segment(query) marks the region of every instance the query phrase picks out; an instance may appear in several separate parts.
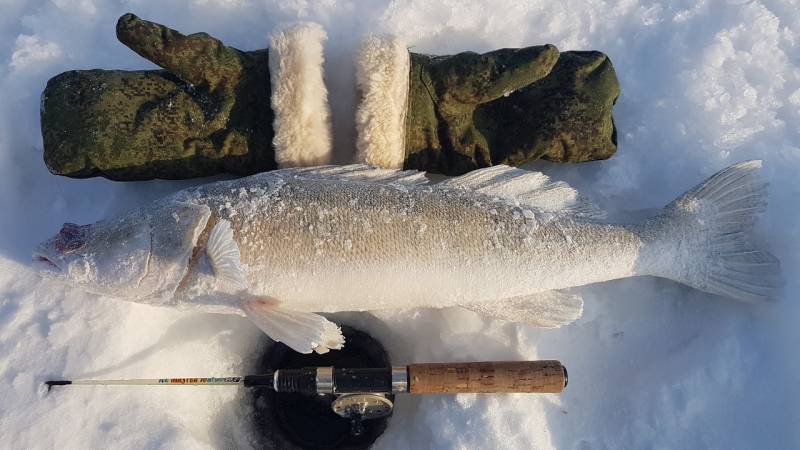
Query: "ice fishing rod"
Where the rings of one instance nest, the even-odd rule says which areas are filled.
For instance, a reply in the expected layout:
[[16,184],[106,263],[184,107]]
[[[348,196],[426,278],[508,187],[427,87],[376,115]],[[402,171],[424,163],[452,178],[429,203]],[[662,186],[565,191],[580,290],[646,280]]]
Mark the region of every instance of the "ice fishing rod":
[[560,393],[566,386],[568,381],[566,368],[558,361],[537,361],[442,363],[424,363],[405,366],[381,368],[356,368],[310,367],[295,369],[279,369],[259,375],[216,377],[198,377],[102,380],[93,379],[81,380],[53,380],[45,382],[49,389],[55,386],[80,385],[129,385],[134,386],[153,385],[160,386],[197,385],[212,386],[235,385],[246,387],[269,388],[277,392],[294,392],[308,394],[345,394],[365,392],[387,394],[403,393],[420,394],[449,393]]
[[451,363],[423,363],[397,367],[365,368],[309,367],[294,369],[280,369],[257,375],[238,376],[100,380],[56,380],[46,381],[48,392],[55,386],[96,385],[157,386],[240,386],[254,388],[266,388],[281,393],[293,393],[331,395],[335,397],[331,406],[335,413],[352,421],[354,430],[359,429],[361,420],[378,418],[390,415],[394,404],[387,396],[400,393],[421,394],[445,394],[468,393],[494,394],[517,393],[558,393],[563,391],[568,382],[567,370],[558,360],[537,361],[506,361]]

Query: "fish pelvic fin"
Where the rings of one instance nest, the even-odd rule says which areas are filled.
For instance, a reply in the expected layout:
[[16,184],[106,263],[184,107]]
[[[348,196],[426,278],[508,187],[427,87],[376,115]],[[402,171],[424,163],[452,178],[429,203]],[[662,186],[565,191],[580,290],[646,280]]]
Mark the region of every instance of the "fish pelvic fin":
[[345,343],[340,327],[319,314],[295,311],[281,307],[278,300],[265,296],[253,296],[242,302],[241,306],[248,318],[271,338],[278,342],[282,342],[297,352],[307,354],[313,352],[320,354],[326,353],[332,349],[341,349]]
[[659,222],[662,237],[648,251],[651,259],[657,262],[653,275],[663,276],[707,292],[750,302],[761,302],[775,299],[782,284],[779,260],[753,243],[753,231],[757,216],[766,209],[767,184],[761,176],[762,161],[752,160],[736,164],[719,172],[675,200],[666,207],[664,213],[651,221]]

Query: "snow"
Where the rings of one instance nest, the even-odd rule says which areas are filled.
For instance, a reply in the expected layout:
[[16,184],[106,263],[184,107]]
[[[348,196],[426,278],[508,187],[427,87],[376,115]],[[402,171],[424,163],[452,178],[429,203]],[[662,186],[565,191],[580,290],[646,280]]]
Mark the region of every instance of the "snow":
[[249,372],[262,333],[240,317],[191,313],[96,298],[42,280],[30,270],[30,253],[37,243],[55,233],[65,221],[88,224],[197,182],[116,183],[104,180],[73,180],[51,176],[42,163],[38,99],[47,79],[70,68],[152,68],[113,38],[116,18],[127,10],[186,32],[205,31],[240,49],[265,47],[268,33],[281,23],[302,20],[319,22],[327,31],[326,74],[331,100],[334,144],[340,161],[354,152],[354,67],[351,60],[366,32],[395,32],[419,52],[441,53],[551,43],[563,50],[598,49],[610,54],[623,90],[615,111],[621,149],[611,160],[572,166],[536,163],[532,167],[592,195],[616,217],[632,217],[638,209],[660,207],[719,169],[744,159],[763,158],[765,175],[771,184],[770,207],[757,227],[765,247],[781,260],[786,284],[781,302],[765,306],[743,304],[701,293],[668,281],[645,277],[580,288],[586,302],[583,318],[568,327],[549,331],[489,320],[460,309],[336,314],[335,319],[366,329],[385,343],[395,364],[430,361],[559,358],[570,370],[570,385],[562,395],[456,396],[402,397],[378,448],[797,448],[800,444],[798,330],[800,249],[800,180],[800,10],[795,0],[605,1],[375,1],[180,0],[105,2],[94,0],[4,0],[0,17],[0,296],[0,443],[11,448],[211,448],[252,445],[236,390],[225,388],[73,388],[42,397],[39,383],[51,377],[137,377],[225,375]]

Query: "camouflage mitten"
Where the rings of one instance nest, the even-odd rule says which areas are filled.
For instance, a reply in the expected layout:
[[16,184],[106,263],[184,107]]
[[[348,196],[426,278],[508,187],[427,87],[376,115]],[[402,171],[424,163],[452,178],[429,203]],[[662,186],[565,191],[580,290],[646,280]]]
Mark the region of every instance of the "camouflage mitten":
[[102,176],[117,180],[194,178],[225,172],[244,175],[281,167],[329,163],[331,149],[328,103],[322,72],[324,32],[317,24],[299,24],[271,36],[270,49],[244,52],[230,47],[203,32],[187,36],[163,26],[126,13],[117,23],[117,37],[124,45],[167,70],[125,71],[90,70],[65,72],[50,80],[43,94],[41,117],[45,163],[54,174],[76,177]]
[[474,169],[500,164],[519,165],[538,158],[561,162],[577,162],[608,158],[616,151],[616,132],[611,113],[620,90],[613,67],[606,56],[598,52],[560,52],[552,45],[498,50],[483,54],[468,52],[450,56],[433,56],[409,53],[403,43],[395,39],[372,37],[365,41],[357,60],[357,85],[362,97],[355,117],[358,131],[356,160],[383,167],[415,169],[452,175],[462,174]]

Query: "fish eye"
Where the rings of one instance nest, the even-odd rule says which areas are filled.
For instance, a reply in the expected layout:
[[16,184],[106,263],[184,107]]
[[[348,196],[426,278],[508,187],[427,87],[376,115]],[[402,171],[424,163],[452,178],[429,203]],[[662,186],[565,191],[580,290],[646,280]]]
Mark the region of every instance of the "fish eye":
[[58,235],[55,245],[58,250],[65,253],[76,251],[85,245],[87,232],[90,225],[79,225],[72,223],[64,223]]

